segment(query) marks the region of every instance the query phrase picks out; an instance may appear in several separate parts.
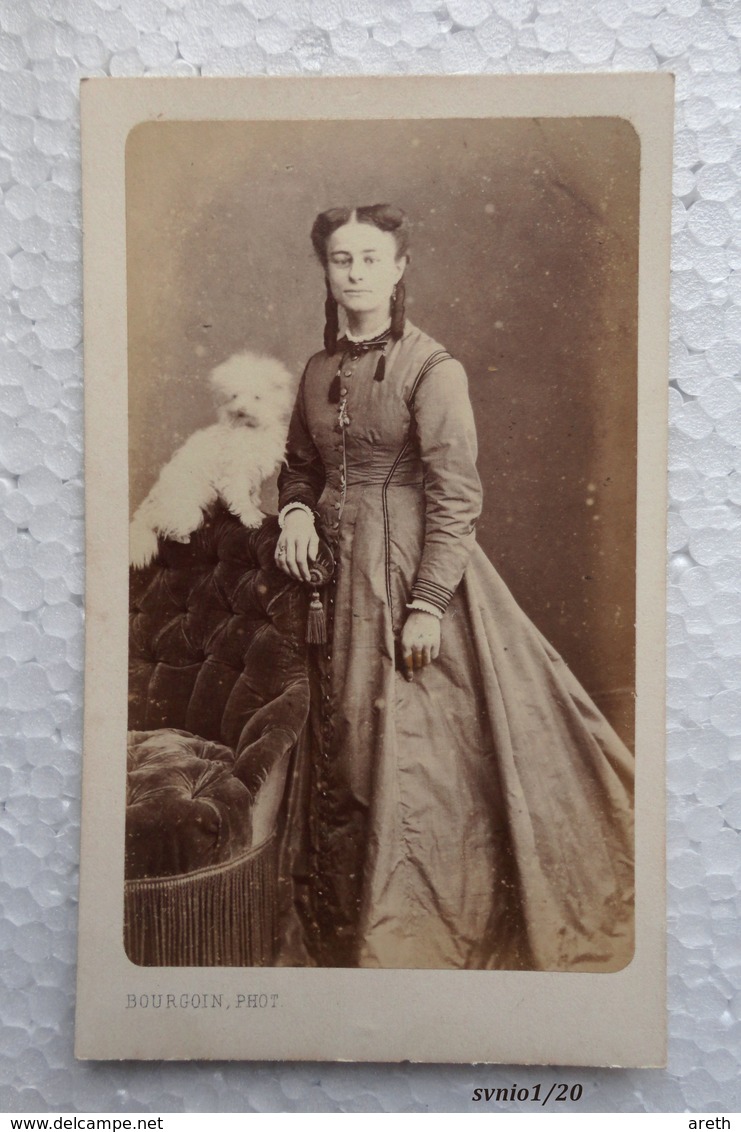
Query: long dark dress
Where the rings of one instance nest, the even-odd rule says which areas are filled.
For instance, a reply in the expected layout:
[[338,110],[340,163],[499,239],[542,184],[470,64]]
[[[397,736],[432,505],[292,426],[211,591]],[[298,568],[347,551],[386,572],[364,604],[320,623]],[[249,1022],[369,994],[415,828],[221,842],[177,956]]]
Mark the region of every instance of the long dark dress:
[[[319,353],[306,366],[291,424],[286,465],[280,479],[280,505],[301,501],[317,513],[319,527],[334,547],[337,563],[335,583],[325,596],[329,625],[327,648],[313,646],[313,719],[293,786],[287,859],[300,926],[284,951],[284,962],[340,966],[445,968],[525,968],[596,971],[620,969],[632,957],[632,757],[559,657],[525,616],[474,540],[481,503],[474,425],[464,370],[438,344],[407,322],[403,338],[388,348],[385,380],[373,380],[379,354]],[[408,683],[400,671],[397,640],[414,597],[443,608],[441,656]],[[339,367],[340,403],[329,397]]]

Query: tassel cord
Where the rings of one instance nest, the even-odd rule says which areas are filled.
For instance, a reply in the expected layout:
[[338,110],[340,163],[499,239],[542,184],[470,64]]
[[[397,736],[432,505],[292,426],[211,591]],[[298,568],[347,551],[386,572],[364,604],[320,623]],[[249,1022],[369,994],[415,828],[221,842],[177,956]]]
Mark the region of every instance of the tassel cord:
[[313,589],[311,597],[307,622],[306,639],[307,644],[315,644],[322,645],[326,643],[326,620],[322,598],[319,590]]

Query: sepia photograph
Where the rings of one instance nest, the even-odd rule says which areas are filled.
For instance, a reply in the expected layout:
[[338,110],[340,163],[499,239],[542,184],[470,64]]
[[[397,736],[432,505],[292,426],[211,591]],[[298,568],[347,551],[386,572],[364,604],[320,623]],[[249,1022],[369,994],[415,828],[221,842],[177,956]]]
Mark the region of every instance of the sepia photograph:
[[[632,716],[634,673],[636,333],[639,145],[633,127],[621,119],[492,121],[146,124],[131,133],[126,150],[132,593],[127,867],[130,958],[164,963],[257,962],[342,966],[615,970],[632,954]],[[314,597],[310,583],[321,539],[333,572]]]
[[[649,889],[661,883],[661,852],[635,836],[636,813],[654,798],[661,753],[641,740],[636,705],[655,735],[659,709],[638,679],[642,640],[640,561],[659,563],[660,547],[639,547],[643,504],[661,513],[661,484],[645,489],[645,427],[661,450],[662,428],[640,360],[647,283],[662,295],[645,251],[646,144],[629,113],[597,113],[573,79],[564,84],[577,108],[543,113],[525,96],[515,113],[473,110],[418,109],[411,80],[392,114],[374,105],[372,81],[362,115],[347,84],[269,82],[278,114],[141,113],[153,83],[133,82],[132,128],[118,130],[117,251],[118,338],[125,343],[125,366],[116,367],[117,453],[115,568],[104,584],[115,593],[116,679],[109,687],[122,748],[108,751],[117,843],[108,882],[118,884],[123,1010],[134,1031],[177,1004],[173,968],[190,1006],[206,985],[214,1014],[242,1005],[213,978],[252,971],[256,997],[268,1012],[298,979],[337,978],[363,1018],[361,971],[415,996],[439,979],[477,972],[465,1000],[517,993],[517,980],[545,976],[559,1000],[580,976],[618,1002],[620,974],[656,972],[656,925],[649,925],[651,959],[636,965],[636,853],[653,871]],[[322,113],[292,114],[284,90],[322,88]],[[315,1045],[296,1055],[277,1037],[273,1056],[318,1056]],[[569,1062],[569,1042],[558,1056],[556,1013],[549,1057]],[[640,102],[640,82],[632,75],[617,86]],[[166,1043],[158,1056],[204,1056]],[[529,83],[543,104],[550,84]]]

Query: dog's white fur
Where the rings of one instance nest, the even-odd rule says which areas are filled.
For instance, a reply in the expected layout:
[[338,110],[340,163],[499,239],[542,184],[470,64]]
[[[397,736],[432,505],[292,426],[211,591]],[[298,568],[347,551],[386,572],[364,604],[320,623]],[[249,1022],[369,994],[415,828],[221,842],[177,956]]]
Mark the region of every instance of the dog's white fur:
[[247,528],[260,526],[264,516],[258,505],[261,484],[277,470],[284,457],[288,418],[293,400],[293,379],[283,365],[275,359],[247,352],[234,355],[214,369],[209,378],[218,406],[218,422],[193,433],[162,470],[156,483],[135,513],[130,528],[130,564],[135,567],[145,566],[158,552],[158,535],[187,543],[191,535],[202,523],[204,511],[219,497]]

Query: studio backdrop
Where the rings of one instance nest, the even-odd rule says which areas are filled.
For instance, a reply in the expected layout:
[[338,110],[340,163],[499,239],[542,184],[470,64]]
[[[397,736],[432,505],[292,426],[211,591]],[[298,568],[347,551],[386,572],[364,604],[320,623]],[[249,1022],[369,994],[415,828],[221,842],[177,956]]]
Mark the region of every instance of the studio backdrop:
[[[413,225],[411,261],[406,273],[408,318],[443,344],[466,367],[477,424],[484,507],[477,538],[525,611],[564,658],[629,746],[633,741],[635,583],[636,377],[639,143],[630,123],[618,118],[504,119],[481,120],[245,122],[147,122],[129,133],[126,151],[127,260],[128,266],[130,506],[135,510],[173,452],[192,432],[215,419],[206,379],[213,367],[238,350],[262,351],[281,359],[298,378],[309,355],[322,348],[324,281],[308,237],[315,214],[332,206],[390,202],[406,210]],[[262,493],[266,510],[276,510],[274,486]]]

